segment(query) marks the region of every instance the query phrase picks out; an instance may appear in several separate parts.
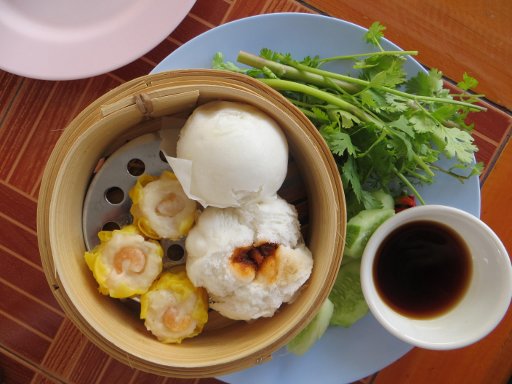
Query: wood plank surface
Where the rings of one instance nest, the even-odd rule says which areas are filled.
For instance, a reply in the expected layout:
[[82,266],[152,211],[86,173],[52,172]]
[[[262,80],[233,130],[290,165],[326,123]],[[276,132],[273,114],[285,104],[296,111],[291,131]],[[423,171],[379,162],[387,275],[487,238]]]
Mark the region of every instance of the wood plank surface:
[[308,4],[327,14],[368,27],[372,22],[378,20],[387,27],[386,36],[405,50],[419,50],[417,58],[425,66],[438,68],[449,78],[456,81],[460,80],[464,71],[477,78],[480,83],[477,91],[496,103],[509,109],[512,108],[512,36],[512,3],[508,0],[492,0],[486,1],[468,0],[409,0],[365,1],[343,0],[307,0]]
[[[27,384],[53,383],[86,384],[119,383],[220,384],[216,378],[193,379],[189,380],[161,377],[141,372],[115,360],[92,344],[68,319],[56,302],[44,275],[38,251],[35,221],[37,198],[43,168],[57,140],[69,121],[89,103],[116,86],[135,77],[146,74],[171,52],[200,34],[226,22],[257,14],[277,12],[299,12],[322,13],[367,26],[377,19],[387,26],[386,36],[403,48],[420,50],[419,61],[426,66],[441,69],[449,80],[458,80],[465,70],[480,80],[479,91],[488,97],[488,111],[470,116],[475,124],[474,138],[480,149],[476,159],[485,163],[485,171],[482,177],[482,219],[496,231],[510,252],[512,248],[512,145],[510,141],[512,118],[507,108],[512,108],[512,4],[509,0],[468,1],[456,0],[403,1],[309,0],[197,0],[196,4],[175,31],[145,55],[111,72],[87,79],[57,82],[31,79],[0,71],[0,299],[0,383]],[[489,336],[472,346],[454,351],[438,352],[415,349],[377,374],[359,380],[358,384],[433,383],[505,384],[512,374],[512,314],[510,309],[505,318]]]

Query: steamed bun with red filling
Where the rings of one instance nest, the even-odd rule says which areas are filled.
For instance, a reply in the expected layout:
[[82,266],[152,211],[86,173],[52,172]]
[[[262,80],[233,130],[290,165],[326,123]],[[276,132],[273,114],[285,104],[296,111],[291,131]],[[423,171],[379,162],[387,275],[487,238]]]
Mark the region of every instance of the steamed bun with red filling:
[[277,122],[259,109],[246,103],[227,101],[212,101],[197,107],[190,116],[181,130],[176,147],[177,157],[166,157],[189,197],[201,203],[204,207],[211,206],[222,208],[237,207],[275,195],[286,177],[288,162],[288,146],[285,136]]
[[291,302],[312,272],[313,260],[311,253],[302,240],[297,213],[294,207],[278,196],[274,195],[261,201],[235,208],[222,209],[211,207],[205,209],[186,238],[187,262],[186,267],[188,276],[195,286],[204,287],[210,296],[210,307],[226,317],[237,320],[247,320],[273,316],[276,310],[284,303]]

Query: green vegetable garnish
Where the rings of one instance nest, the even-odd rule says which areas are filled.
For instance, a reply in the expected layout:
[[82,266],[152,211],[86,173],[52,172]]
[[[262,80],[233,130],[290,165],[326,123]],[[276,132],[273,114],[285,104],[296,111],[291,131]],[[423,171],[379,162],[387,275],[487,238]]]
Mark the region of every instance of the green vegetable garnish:
[[368,241],[371,236],[382,223],[395,214],[394,208],[389,209],[381,208],[379,209],[370,209],[361,211],[347,222],[345,247],[344,252],[344,257],[350,257],[360,259]]
[[330,321],[330,325],[338,326],[349,327],[367,314],[368,308],[361,288],[360,279],[360,260],[351,260],[342,264],[333,288],[329,296],[334,305],[334,311]]
[[334,304],[328,299],[326,299],[318,312],[310,323],[293,339],[288,343],[287,347],[288,351],[298,355],[302,355],[319,339],[320,339],[327,329],[334,310]]
[[[416,51],[385,51],[380,44],[385,27],[376,21],[369,29],[363,39],[377,48],[376,52],[339,56],[329,58],[307,57],[299,62],[289,55],[262,48],[259,56],[240,51],[237,61],[252,68],[242,68],[230,62],[224,62],[222,54],[218,53],[212,63],[214,68],[241,72],[258,79],[281,92],[293,103],[303,111],[316,126],[326,141],[338,164],[348,200],[352,196],[367,209],[372,199],[369,192],[378,189],[389,190],[392,184],[401,190],[408,190],[424,203],[415,185],[433,183],[435,171],[446,172],[462,181],[481,172],[482,165],[473,163],[476,147],[470,134],[472,127],[465,122],[469,112],[486,109],[476,104],[478,97],[468,91],[478,84],[476,80],[465,73],[460,86],[463,92],[455,94],[443,88],[442,73],[433,68],[427,73],[421,72],[407,81],[404,66],[406,55],[415,55]],[[351,60],[357,75],[345,75],[320,69],[322,65],[333,60]],[[442,169],[435,163],[443,156],[454,160],[449,169]]]

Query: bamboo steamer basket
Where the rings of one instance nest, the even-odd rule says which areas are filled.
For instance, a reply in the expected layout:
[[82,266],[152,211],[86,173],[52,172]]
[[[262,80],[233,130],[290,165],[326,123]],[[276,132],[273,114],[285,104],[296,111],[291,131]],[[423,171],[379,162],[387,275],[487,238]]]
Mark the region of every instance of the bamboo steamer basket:
[[[134,368],[160,375],[187,378],[218,376],[244,369],[271,359],[273,352],[285,345],[312,319],[329,293],[335,280],[343,252],[346,220],[345,202],[339,172],[331,154],[317,130],[304,115],[281,95],[257,80],[235,73],[206,69],[171,71],[145,76],[128,82],[108,92],[83,110],[67,127],[55,147],[47,164],[40,190],[37,221],[39,247],[45,274],[57,300],[73,323],[94,343],[111,356]],[[307,244],[314,256],[314,268],[311,276],[294,302],[285,305],[272,317],[249,322],[220,321],[213,316],[203,333],[180,344],[162,344],[147,331],[137,313],[121,302],[99,294],[96,283],[84,260],[85,247],[82,226],[82,209],[89,182],[99,159],[106,157],[126,141],[159,128],[155,121],[169,115],[190,113],[198,104],[217,99],[247,102],[259,108],[274,118],[281,126],[288,140],[291,155],[295,160],[304,183],[308,206]]]

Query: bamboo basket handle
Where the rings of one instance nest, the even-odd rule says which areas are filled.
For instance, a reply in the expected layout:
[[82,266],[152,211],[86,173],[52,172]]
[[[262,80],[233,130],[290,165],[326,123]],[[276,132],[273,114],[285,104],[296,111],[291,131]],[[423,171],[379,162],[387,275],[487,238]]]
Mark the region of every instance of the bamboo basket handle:
[[176,88],[170,87],[136,93],[123,98],[113,103],[101,106],[101,111],[102,117],[120,117],[123,115],[132,115],[138,111],[141,118],[154,118],[173,114],[194,108],[200,95],[198,90],[176,93]]

